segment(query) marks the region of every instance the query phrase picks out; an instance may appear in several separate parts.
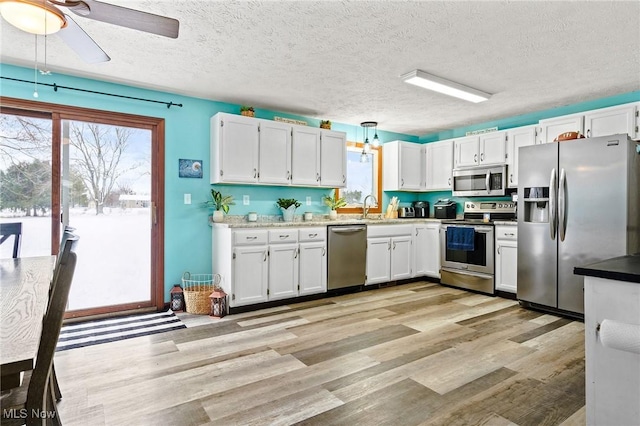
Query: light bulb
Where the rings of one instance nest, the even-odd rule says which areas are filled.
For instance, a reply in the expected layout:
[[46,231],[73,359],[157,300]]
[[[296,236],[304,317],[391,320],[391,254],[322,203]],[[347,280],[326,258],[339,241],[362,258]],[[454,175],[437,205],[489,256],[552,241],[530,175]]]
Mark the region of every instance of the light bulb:
[[34,90],[33,95],[34,98],[38,98],[39,96],[38,92],[36,91],[38,90]]
[[363,151],[360,158],[360,162],[363,163],[367,163],[369,160],[367,153],[366,153]]
[[369,154],[371,151],[371,144],[366,140],[364,145],[363,148],[363,152],[367,154]]
[[380,140],[376,132],[373,139],[372,144],[375,147],[379,147],[380,145]]

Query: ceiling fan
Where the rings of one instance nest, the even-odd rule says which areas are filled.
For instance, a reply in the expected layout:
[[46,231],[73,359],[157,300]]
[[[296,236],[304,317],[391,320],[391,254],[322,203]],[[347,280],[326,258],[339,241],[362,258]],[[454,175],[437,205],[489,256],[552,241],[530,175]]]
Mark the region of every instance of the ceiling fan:
[[91,63],[107,62],[111,59],[90,36],[67,14],[59,8],[64,8],[79,16],[154,34],[177,39],[179,30],[179,21],[175,19],[110,4],[94,0],[0,0],[0,13],[5,20],[14,26],[26,32],[39,35],[57,33],[62,40],[86,62]]

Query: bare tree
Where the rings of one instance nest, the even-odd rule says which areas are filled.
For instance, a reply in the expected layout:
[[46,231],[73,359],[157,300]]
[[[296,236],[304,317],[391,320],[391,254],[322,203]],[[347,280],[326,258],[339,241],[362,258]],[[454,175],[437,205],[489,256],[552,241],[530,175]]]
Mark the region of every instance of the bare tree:
[[45,161],[50,159],[51,153],[51,136],[52,128],[50,119],[46,119],[8,114],[0,114],[0,152],[4,168],[23,161],[29,161],[38,160]]
[[132,130],[127,128],[80,122],[70,122],[70,143],[75,149],[76,153],[72,159],[73,165],[86,186],[90,198],[95,203],[96,215],[102,214],[107,200],[115,185],[118,178],[129,171],[134,169],[139,165],[135,164],[126,166],[121,165],[122,156],[127,147]]

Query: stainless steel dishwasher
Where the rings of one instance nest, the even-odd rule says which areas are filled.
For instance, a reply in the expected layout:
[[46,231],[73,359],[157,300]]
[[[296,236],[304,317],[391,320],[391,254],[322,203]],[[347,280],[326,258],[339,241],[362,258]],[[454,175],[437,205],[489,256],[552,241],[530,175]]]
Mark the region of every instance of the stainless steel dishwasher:
[[328,290],[365,284],[366,271],[367,228],[366,224],[356,225],[328,225]]

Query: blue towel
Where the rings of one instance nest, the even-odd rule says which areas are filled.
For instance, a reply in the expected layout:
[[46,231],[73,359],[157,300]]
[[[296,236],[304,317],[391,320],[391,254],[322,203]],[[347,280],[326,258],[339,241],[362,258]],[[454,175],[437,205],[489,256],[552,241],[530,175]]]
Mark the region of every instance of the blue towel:
[[456,250],[473,251],[475,248],[474,241],[474,237],[475,231],[473,227],[460,227],[448,226],[446,230],[447,242],[447,249],[452,250]]

